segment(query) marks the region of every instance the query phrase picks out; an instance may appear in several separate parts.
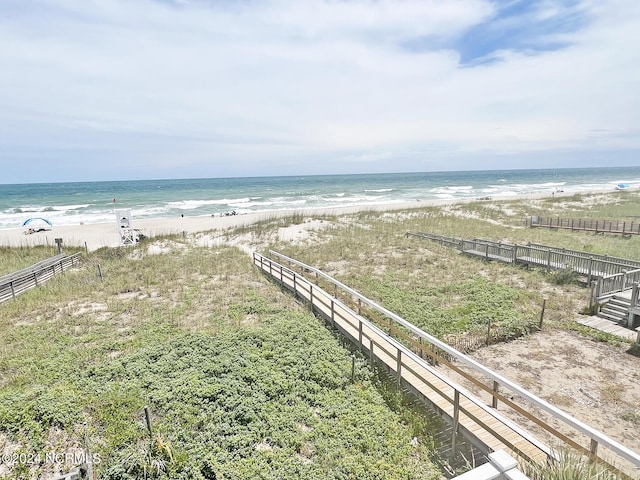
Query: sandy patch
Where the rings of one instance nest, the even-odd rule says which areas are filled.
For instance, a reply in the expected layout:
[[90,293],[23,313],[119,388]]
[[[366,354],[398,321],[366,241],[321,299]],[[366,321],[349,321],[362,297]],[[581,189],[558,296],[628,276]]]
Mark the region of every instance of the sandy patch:
[[[640,451],[640,437],[638,433],[640,425],[640,358],[628,354],[629,344],[614,345],[592,341],[572,332],[555,330],[535,333],[511,342],[483,348],[471,354],[477,361],[583,422],[636,452]],[[541,440],[552,444],[549,434],[533,423],[525,420],[507,407],[499,405],[499,410],[516,421]],[[490,404],[490,397],[467,381],[461,381],[463,385]],[[575,431],[554,420],[557,429],[577,440]],[[547,414],[532,406],[529,411],[540,418],[546,418]]]

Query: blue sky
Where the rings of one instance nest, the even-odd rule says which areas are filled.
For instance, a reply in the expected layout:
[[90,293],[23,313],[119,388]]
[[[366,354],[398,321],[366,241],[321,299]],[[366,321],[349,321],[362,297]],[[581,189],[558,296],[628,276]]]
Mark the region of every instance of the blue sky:
[[640,3],[636,0],[298,0],[232,1],[218,0],[2,0],[0,12],[0,183],[153,178],[174,178],[413,171],[640,165]]

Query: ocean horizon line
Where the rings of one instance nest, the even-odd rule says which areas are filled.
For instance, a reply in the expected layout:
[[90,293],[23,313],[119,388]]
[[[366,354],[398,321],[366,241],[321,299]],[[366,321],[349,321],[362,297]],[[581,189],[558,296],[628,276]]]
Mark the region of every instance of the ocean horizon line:
[[531,171],[548,171],[581,170],[587,169],[594,170],[604,169],[608,170],[617,169],[640,168],[635,166],[628,165],[608,166],[571,167],[514,168],[497,168],[465,170],[459,169],[452,170],[396,171],[333,173],[305,173],[280,175],[215,176],[175,177],[113,179],[73,180],[60,180],[48,182],[44,181],[32,182],[4,183],[0,180],[0,186],[39,185],[70,184],[98,183],[107,182],[141,182],[219,180],[286,178],[321,177],[336,177],[370,175],[374,176],[385,175],[414,175],[460,173],[522,172]]

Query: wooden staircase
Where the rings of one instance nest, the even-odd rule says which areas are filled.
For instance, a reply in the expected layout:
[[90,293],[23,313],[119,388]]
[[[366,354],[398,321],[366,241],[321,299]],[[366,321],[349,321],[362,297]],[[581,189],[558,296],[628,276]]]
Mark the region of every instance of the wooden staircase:
[[626,291],[615,294],[605,303],[597,314],[597,316],[603,319],[611,321],[619,325],[626,327],[628,322],[629,310],[631,306],[631,300],[630,291]]

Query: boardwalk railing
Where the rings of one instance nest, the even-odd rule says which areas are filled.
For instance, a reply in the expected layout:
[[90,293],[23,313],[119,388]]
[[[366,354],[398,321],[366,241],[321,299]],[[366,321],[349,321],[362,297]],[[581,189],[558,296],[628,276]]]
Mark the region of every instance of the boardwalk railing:
[[640,223],[632,221],[606,220],[582,219],[543,217],[532,216],[529,220],[529,226],[533,228],[538,227],[590,231],[597,233],[613,233],[627,235],[640,235]]
[[598,279],[594,295],[597,301],[616,293],[631,289],[640,281],[640,269],[626,271],[621,273],[605,276]]
[[530,243],[526,245],[508,244],[480,239],[467,240],[421,232],[407,232],[407,235],[428,239],[440,244],[456,248],[463,253],[472,255],[491,260],[528,265],[536,265],[551,270],[571,270],[586,277],[587,284],[597,281],[594,300],[598,302],[618,292],[631,288],[634,283],[640,281],[640,261],[625,259],[590,253]]
[[0,303],[14,298],[18,295],[28,290],[48,281],[57,274],[62,273],[67,269],[73,266],[78,260],[80,252],[72,255],[60,254],[37,263],[25,269],[0,277]]
[[[320,314],[351,337],[361,350],[367,351],[372,362],[375,357],[395,373],[399,383],[404,383],[421,392],[429,389],[428,399],[438,412],[449,417],[454,428],[453,446],[458,429],[465,430],[491,446],[491,441],[486,440],[487,435],[494,439],[495,449],[504,446],[526,459],[540,461],[553,455],[546,446],[496,411],[499,403],[508,407],[527,421],[532,422],[547,432],[562,447],[569,447],[583,454],[592,460],[606,464],[610,469],[621,472],[624,478],[636,478],[640,472],[640,455],[564,412],[441,341],[321,271],[303,263],[272,251],[270,256],[287,263],[289,267],[254,252],[254,264],[297,296],[309,302],[313,311]],[[490,395],[492,408],[488,407],[429,364],[442,364]],[[562,423],[571,434],[560,433],[552,424]],[[551,421],[544,421],[539,413],[530,413],[532,407],[550,416]],[[300,275],[293,270],[297,267],[301,270]],[[463,364],[471,373],[458,366]],[[326,288],[320,287],[320,282],[327,284]]]

